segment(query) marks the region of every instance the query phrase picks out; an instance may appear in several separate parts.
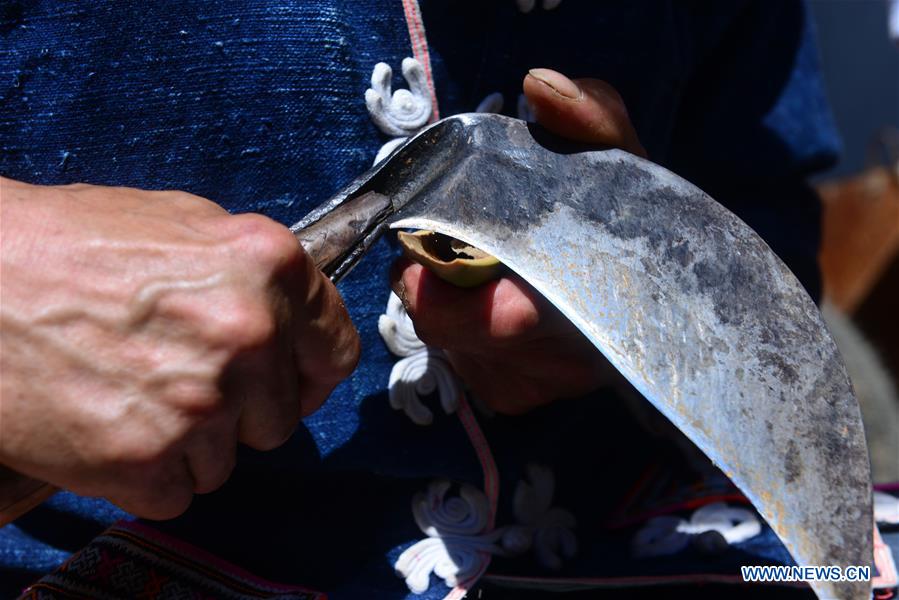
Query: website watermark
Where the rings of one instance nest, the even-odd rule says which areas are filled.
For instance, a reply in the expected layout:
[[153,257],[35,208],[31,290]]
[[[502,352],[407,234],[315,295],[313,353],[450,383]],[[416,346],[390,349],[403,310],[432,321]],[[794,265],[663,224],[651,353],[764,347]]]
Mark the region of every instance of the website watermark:
[[741,567],[741,573],[743,581],[748,582],[801,582],[818,581],[847,582],[870,581],[871,577],[871,566],[848,566],[844,567],[836,566],[768,566],[754,565]]

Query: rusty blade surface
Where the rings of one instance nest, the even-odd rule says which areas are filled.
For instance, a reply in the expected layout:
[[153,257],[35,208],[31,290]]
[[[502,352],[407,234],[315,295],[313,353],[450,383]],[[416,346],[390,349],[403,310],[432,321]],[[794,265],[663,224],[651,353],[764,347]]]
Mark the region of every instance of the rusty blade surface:
[[[776,532],[799,565],[870,565],[872,561],[872,519],[870,470],[860,413],[839,354],[821,319],[820,313],[794,276],[754,231],[698,188],[657,165],[619,150],[577,152],[556,145],[522,122],[494,115],[459,115],[434,124],[347,188],[343,198],[374,190],[391,198],[398,212],[388,219],[392,227],[425,228],[453,236],[496,256],[554,303],[634,386],[735,482]],[[812,587],[821,598],[869,598],[869,583],[812,582]]]

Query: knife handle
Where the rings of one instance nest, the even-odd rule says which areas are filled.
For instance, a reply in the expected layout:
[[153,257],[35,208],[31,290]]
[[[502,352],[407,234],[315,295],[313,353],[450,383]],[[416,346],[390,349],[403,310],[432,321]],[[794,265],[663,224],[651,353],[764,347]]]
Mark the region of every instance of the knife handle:
[[317,267],[333,280],[345,257],[352,255],[393,209],[392,203],[389,197],[373,192],[368,192],[338,205],[308,226],[294,232],[295,236]]

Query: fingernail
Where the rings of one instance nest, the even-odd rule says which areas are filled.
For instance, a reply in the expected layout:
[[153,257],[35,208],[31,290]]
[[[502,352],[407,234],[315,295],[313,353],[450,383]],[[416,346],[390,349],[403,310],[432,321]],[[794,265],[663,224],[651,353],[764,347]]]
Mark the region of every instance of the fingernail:
[[542,68],[530,69],[528,74],[552,88],[555,92],[564,97],[570,99],[576,99],[580,97],[581,91],[574,82],[564,75],[554,70]]

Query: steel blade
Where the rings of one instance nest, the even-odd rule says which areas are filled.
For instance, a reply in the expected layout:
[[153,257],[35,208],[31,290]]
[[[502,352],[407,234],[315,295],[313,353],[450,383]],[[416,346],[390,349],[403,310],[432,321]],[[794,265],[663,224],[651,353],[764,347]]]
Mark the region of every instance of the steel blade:
[[[496,256],[555,304],[635,387],[733,480],[775,531],[800,566],[872,564],[872,515],[869,461],[859,409],[841,359],[817,309],[796,278],[753,230],[698,188],[657,165],[619,150],[575,152],[553,150],[535,141],[535,131],[522,122],[494,115],[462,115],[441,121],[418,136],[365,178],[364,187],[390,196],[399,209],[390,227],[430,229],[461,239]],[[869,582],[818,582],[811,584],[820,598],[869,598]]]

